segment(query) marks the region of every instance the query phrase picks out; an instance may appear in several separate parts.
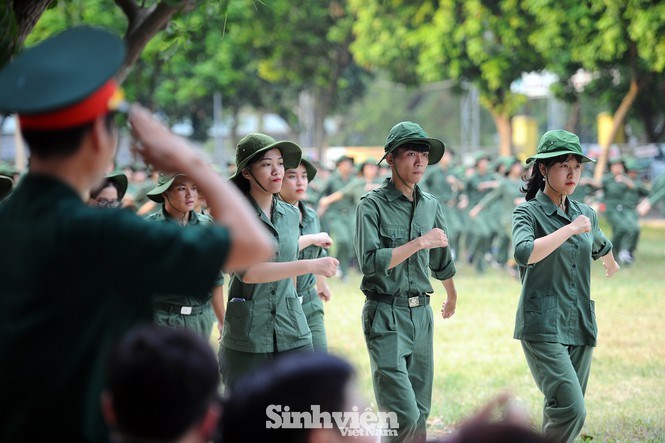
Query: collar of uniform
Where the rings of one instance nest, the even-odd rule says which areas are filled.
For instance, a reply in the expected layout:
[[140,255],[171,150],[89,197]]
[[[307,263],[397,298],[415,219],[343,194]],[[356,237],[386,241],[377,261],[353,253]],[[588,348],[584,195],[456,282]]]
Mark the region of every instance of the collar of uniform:
[[[284,216],[284,208],[280,204],[280,200],[273,194],[272,200],[271,211],[271,215],[267,221],[272,224],[273,217],[278,216]],[[266,216],[255,200],[251,195],[252,194],[247,193],[246,195],[249,201],[255,210],[258,217],[262,219],[267,218]]]
[[[386,197],[390,203],[397,199],[401,197],[406,198],[402,192],[397,189],[394,183],[390,177],[385,179],[383,186],[387,189]],[[421,199],[422,193],[418,185],[415,185],[415,200],[417,201]]]
[[[194,211],[189,211],[188,224],[190,225],[199,223],[199,220],[196,212]],[[176,221],[174,217],[166,211],[165,206],[163,203],[161,213],[163,219],[171,221],[175,223]]]
[[550,198],[550,197],[545,194],[542,190],[539,190],[536,195],[536,199],[540,204],[543,208],[547,215],[552,215],[557,212],[558,208]]

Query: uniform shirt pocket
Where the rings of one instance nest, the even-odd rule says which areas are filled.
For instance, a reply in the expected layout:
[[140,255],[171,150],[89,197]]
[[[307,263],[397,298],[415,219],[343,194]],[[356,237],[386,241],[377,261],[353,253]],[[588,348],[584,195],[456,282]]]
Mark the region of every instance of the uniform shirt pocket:
[[548,294],[544,296],[536,296],[527,298],[525,305],[525,332],[531,334],[535,333],[546,334],[555,334],[557,331],[557,326],[558,302],[557,297]]
[[381,238],[382,247],[393,248],[403,245],[407,242],[407,231],[404,226],[394,225],[381,225],[379,230]]

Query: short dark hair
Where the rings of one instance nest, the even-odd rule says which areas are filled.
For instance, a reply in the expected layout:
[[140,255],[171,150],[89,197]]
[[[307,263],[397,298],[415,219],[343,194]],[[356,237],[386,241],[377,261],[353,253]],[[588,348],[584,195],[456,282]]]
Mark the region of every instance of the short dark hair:
[[117,430],[128,437],[156,440],[172,440],[180,437],[193,425],[204,416],[211,403],[216,401],[219,376],[217,360],[209,344],[192,332],[154,325],[144,325],[131,330],[112,350],[108,358],[106,368],[106,386],[112,400],[113,408],[117,421]]
[[345,389],[354,376],[354,371],[351,365],[343,359],[328,354],[316,352],[295,352],[280,357],[266,365],[259,368],[238,381],[232,388],[231,394],[224,399],[222,418],[220,422],[220,440],[225,443],[248,442],[261,442],[265,441],[291,443],[305,442],[311,429],[296,429],[288,428],[270,429],[266,427],[267,408],[271,405],[279,405],[288,406],[291,412],[310,412],[313,405],[319,405],[321,412],[343,411],[346,405]]
[[[55,130],[45,130],[23,129],[22,134],[25,141],[29,148],[31,153],[45,159],[61,157],[62,158],[70,156],[78,150],[85,134],[92,128],[93,122],[89,122],[70,128]],[[104,120],[105,126],[108,131],[112,130],[115,123],[115,118],[116,112],[110,112],[105,115]]]
[[393,151],[393,156],[399,155],[400,152],[406,151],[410,150],[418,152],[430,152],[430,145],[426,143],[410,142],[401,145]]

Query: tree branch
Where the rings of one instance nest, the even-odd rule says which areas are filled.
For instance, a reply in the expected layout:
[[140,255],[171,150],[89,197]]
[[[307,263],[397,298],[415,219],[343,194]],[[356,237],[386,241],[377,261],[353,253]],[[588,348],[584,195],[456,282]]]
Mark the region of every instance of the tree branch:
[[128,19],[129,24],[128,28],[131,28],[133,23],[134,23],[139,12],[139,7],[134,0],[115,0],[115,2],[121,9]]
[[150,8],[139,8],[136,12],[136,19],[134,23],[130,23],[125,37],[125,41],[127,46],[127,54],[117,76],[118,82],[121,83],[127,76],[131,67],[136,61],[147,44],[158,32],[164,28],[175,14],[187,6],[192,0],[185,0],[180,3],[171,5],[162,2]]

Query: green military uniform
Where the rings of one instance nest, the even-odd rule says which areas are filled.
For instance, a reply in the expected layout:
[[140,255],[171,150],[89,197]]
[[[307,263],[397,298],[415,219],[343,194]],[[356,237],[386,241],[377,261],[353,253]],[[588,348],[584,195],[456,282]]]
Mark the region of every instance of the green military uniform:
[[606,174],[603,178],[603,200],[605,204],[605,216],[612,229],[612,240],[615,256],[625,263],[630,263],[632,259],[632,253],[637,244],[640,232],[639,217],[636,208],[640,199],[648,195],[649,191],[645,186],[637,181],[634,181],[634,187],[629,187],[625,182],[616,182],[614,174]]
[[[430,294],[434,293],[428,274],[439,280],[451,279],[456,271],[450,247],[421,250],[389,270],[393,249],[425,234],[435,227],[447,232],[442,209],[436,198],[415,186],[412,202],[397,188],[391,178],[387,178],[381,187],[363,195],[356,211],[356,231],[355,238],[356,252],[362,274],[361,289],[366,297],[362,313],[363,332],[369,355],[375,397],[380,410],[396,413],[399,425],[398,434],[393,440],[410,442],[415,438],[425,438],[427,420],[430,411],[433,379],[433,316],[430,304]],[[436,164],[441,158],[446,146],[439,140],[429,138],[420,126],[411,122],[401,122],[393,127],[388,136],[383,159],[400,146],[411,143],[425,144],[429,146],[429,164]]]
[[[485,271],[485,254],[489,252],[492,238],[495,233],[493,220],[496,213],[492,211],[488,210],[482,212],[476,217],[470,220],[469,242],[469,262],[476,262],[476,269],[480,272]],[[478,187],[482,183],[496,180],[496,176],[492,173],[479,174],[477,171],[467,180],[466,187],[466,194],[468,198],[468,210],[472,209],[491,189],[480,190]]]
[[[254,284],[244,283],[242,279],[243,273],[232,273],[229,286],[227,306],[220,350],[220,365],[224,383],[228,386],[233,385],[237,379],[253,368],[282,352],[297,349],[312,349],[312,335],[308,326],[302,306],[291,278],[266,283]],[[286,262],[298,260],[299,215],[296,208],[275,198],[270,219],[269,220],[252,198],[248,196],[259,217],[273,237],[277,246],[273,262]]]
[[4,357],[0,363],[0,441],[108,441],[108,433],[100,412],[100,395],[103,387],[105,358],[112,345],[133,325],[152,320],[152,296],[157,293],[170,293],[193,297],[207,294],[224,263],[229,247],[228,232],[220,227],[184,230],[167,222],[158,226],[148,223],[131,213],[118,209],[102,210],[86,206],[72,188],[55,179],[28,173],[14,192],[0,207],[0,230],[3,234],[3,252],[0,256],[0,279],[4,288],[0,300],[0,352]]
[[[354,213],[357,202],[351,194],[344,196],[342,199],[331,204],[324,213],[322,223],[324,223],[331,237],[334,241],[335,256],[339,261],[339,267],[344,277],[348,276],[349,269],[354,257],[353,236],[355,219]],[[341,190],[346,186],[353,181],[354,177],[352,173],[345,179],[336,171],[331,175],[322,192],[322,196],[327,196]]]
[[[232,273],[229,286],[227,307],[219,352],[220,369],[225,386],[231,386],[242,376],[254,368],[271,360],[280,353],[291,351],[312,349],[312,336],[292,278],[264,283],[252,284],[243,282],[244,272]],[[299,210],[273,196],[269,219],[247,191],[246,196],[269,233],[273,236],[276,247],[272,262],[290,262],[298,259],[298,241],[300,234]],[[266,134],[254,133],[241,139],[236,150],[236,173],[229,179],[240,186],[247,181],[241,174],[253,158],[277,147],[282,153],[285,170],[298,167],[301,160],[301,148],[292,142],[284,141],[278,142]]]
[[493,222],[501,232],[499,236],[499,240],[508,239],[507,243],[500,240],[496,258],[499,263],[503,264],[507,263],[511,241],[512,229],[512,213],[516,206],[515,201],[525,196],[521,190],[523,183],[521,179],[514,180],[508,177],[501,177],[499,180],[499,186],[484,196],[479,203],[483,209],[481,213],[485,211],[485,208],[495,208],[495,212],[491,215]]
[[[161,294],[154,297],[154,319],[156,324],[181,329],[188,329],[196,333],[206,340],[210,339],[213,325],[216,320],[211,304],[212,292],[208,292],[205,296],[191,296],[185,297],[169,294]],[[206,215],[190,211],[189,216],[189,221],[186,228],[193,228],[213,224],[213,220]],[[146,217],[147,221],[177,224],[162,205],[162,209]],[[222,286],[225,282],[221,270],[213,286]]]
[[[657,178],[653,184],[650,192],[648,196],[648,199],[651,205],[655,205],[661,202],[665,201],[665,173]],[[665,215],[665,206],[663,206],[663,212]]]
[[458,200],[458,193],[448,181],[450,176],[457,178],[450,168],[444,170],[440,167],[427,168],[421,188],[425,191],[435,196],[444,210],[447,226],[449,231],[445,233],[448,235],[450,248],[455,257],[459,256],[460,248],[460,235],[464,228],[464,222],[462,212],[457,208]]
[[[572,441],[581,431],[586,415],[584,396],[589,375],[593,348],[596,344],[597,330],[594,302],[590,297],[590,283],[591,261],[610,253],[612,245],[600,229],[595,211],[586,205],[569,199],[567,212],[558,208],[544,192],[539,190],[534,198],[518,206],[513,213],[513,239],[516,260],[519,265],[523,287],[517,309],[514,338],[521,340],[529,368],[539,388],[544,395],[543,428],[545,435],[557,441]],[[541,261],[529,264],[535,240],[550,234],[569,224],[581,214],[591,219],[591,231],[571,237]],[[568,153],[582,156],[577,136],[561,130],[545,133],[534,158]]]
[[[433,374],[433,354],[432,350],[433,316],[429,305],[430,294],[434,292],[429,279],[428,269],[437,280],[445,280],[454,276],[455,268],[449,248],[422,250],[394,268],[388,271],[393,249],[421,236],[436,227],[447,231],[441,207],[435,197],[416,188],[414,203],[409,201],[388,178],[382,187],[367,194],[362,198],[357,210],[356,249],[363,276],[361,287],[367,298],[363,310],[363,329],[370,358],[375,396],[380,409],[397,413],[401,437],[406,439],[424,432],[430,409]],[[409,297],[415,297],[419,305],[409,308]]]
[[[327,341],[325,327],[323,302],[319,296],[316,286],[316,276],[310,273],[298,276],[296,286],[297,294],[301,301],[303,310],[309,327],[312,334],[312,343],[315,351],[327,352]],[[318,216],[314,210],[299,202],[298,207],[301,213],[300,231],[300,235],[320,233],[321,229]],[[298,257],[299,260],[314,259],[327,256],[326,249],[316,245],[310,245],[299,252]]]

